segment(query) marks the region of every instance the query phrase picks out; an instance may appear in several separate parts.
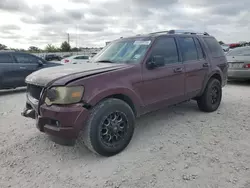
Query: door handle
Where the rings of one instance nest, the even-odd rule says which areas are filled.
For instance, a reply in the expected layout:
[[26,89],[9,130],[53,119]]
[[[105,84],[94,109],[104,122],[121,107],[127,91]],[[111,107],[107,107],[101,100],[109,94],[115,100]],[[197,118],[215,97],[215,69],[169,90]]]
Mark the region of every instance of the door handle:
[[173,69],[175,73],[178,73],[183,72],[183,68],[179,68],[181,67]]
[[20,67],[20,69],[26,69],[26,67]]
[[203,67],[209,67],[209,64],[207,63],[203,63]]

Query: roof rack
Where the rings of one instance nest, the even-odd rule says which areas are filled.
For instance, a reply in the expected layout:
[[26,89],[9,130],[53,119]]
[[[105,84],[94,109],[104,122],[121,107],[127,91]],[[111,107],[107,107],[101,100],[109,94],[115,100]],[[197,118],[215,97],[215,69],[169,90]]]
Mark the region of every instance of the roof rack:
[[170,32],[168,31],[161,31],[157,32],[153,32],[148,34],[159,34],[164,33],[168,34]]
[[162,31],[150,33],[148,34],[190,34],[205,35],[210,35],[206,32],[202,32],[204,33],[200,32],[196,32],[188,30],[170,30],[168,31]]
[[198,32],[187,30],[170,30],[169,29],[168,34],[190,34],[205,35],[210,35],[206,32]]

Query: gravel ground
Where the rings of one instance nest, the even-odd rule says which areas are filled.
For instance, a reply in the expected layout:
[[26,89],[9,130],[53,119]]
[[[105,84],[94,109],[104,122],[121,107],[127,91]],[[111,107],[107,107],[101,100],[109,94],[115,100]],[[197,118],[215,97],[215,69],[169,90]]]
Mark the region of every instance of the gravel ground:
[[89,188],[96,187],[125,188],[146,188],[150,187],[167,188],[250,188],[250,84],[234,83],[226,86],[223,90],[223,102],[217,112],[208,114],[199,111],[194,101],[183,104],[146,115],[137,120],[135,134],[129,146],[121,153],[113,157],[107,158],[94,155],[79,143],[73,147],[61,146],[54,143],[44,134],[40,133],[36,128],[33,120],[21,117],[20,113],[25,104],[25,95],[23,90],[11,92],[0,92],[0,188],[11,187],[23,188],[46,187],[60,188],[83,187]]

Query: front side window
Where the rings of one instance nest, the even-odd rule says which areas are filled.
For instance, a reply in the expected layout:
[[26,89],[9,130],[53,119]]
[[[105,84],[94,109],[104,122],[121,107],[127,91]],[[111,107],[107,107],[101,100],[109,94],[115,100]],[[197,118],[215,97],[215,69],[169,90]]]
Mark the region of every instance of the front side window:
[[164,63],[167,64],[177,63],[179,60],[177,48],[176,43],[174,38],[167,37],[165,38],[159,38],[154,45],[152,49],[151,56],[160,56],[164,57]]
[[3,63],[13,63],[13,61],[10,55],[8,54],[0,54],[0,64]]
[[180,40],[180,46],[181,48],[183,61],[189,61],[196,60],[198,59],[198,55],[196,47],[194,41],[192,37],[180,37],[179,42]]
[[35,57],[27,54],[14,54],[14,56],[16,59],[18,63],[29,64],[37,64],[38,60],[39,59]]
[[90,62],[108,62],[113,63],[111,62],[118,63],[139,63],[140,61],[144,56],[151,43],[151,40],[143,38],[143,39],[137,38],[139,39],[130,39],[115,41],[110,44],[93,58]]

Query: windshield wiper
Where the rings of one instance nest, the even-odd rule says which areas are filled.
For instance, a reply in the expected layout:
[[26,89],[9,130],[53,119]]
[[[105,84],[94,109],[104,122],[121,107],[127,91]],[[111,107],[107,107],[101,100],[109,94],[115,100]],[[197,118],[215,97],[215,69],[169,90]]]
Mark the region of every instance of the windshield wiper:
[[110,63],[115,63],[113,61],[109,60],[101,60],[96,62]]

